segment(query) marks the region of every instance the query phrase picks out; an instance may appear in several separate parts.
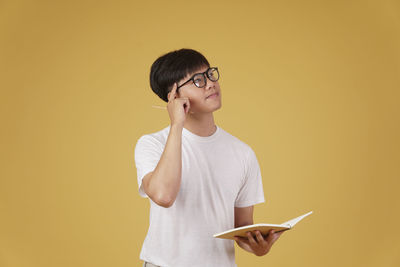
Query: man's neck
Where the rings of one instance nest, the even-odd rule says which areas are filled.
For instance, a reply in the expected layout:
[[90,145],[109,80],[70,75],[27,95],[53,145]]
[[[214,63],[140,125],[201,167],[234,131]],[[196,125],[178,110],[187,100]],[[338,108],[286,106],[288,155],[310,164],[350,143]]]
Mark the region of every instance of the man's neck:
[[205,137],[208,136],[212,135],[216,131],[216,127],[214,121],[213,113],[194,114],[188,113],[184,123],[184,128],[196,135]]

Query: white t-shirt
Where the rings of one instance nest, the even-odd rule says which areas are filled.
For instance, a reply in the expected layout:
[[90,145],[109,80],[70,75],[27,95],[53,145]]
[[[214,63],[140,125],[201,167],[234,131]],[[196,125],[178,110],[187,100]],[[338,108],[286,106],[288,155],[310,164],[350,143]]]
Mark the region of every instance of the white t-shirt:
[[[182,131],[182,172],[180,190],[174,203],[170,208],[165,208],[156,204],[149,198],[151,204],[149,229],[140,254],[140,259],[164,267],[190,267],[236,266],[235,261],[234,241],[214,238],[214,234],[234,228],[234,207],[245,207],[265,202],[260,168],[255,154],[251,147],[217,126],[216,131],[210,136],[204,137],[196,135],[185,128]],[[143,197],[148,197],[141,186],[143,177],[155,169],[163,151],[169,134],[170,125],[158,132],[141,136],[138,141],[135,148],[135,159],[139,189],[139,194]]]

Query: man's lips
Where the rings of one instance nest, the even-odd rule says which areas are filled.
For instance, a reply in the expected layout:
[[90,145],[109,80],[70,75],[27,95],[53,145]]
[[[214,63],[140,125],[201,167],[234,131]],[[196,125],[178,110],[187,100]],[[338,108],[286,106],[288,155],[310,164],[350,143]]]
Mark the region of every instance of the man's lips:
[[206,97],[207,98],[213,97],[214,96],[218,96],[219,93],[217,92],[215,93],[214,93]]

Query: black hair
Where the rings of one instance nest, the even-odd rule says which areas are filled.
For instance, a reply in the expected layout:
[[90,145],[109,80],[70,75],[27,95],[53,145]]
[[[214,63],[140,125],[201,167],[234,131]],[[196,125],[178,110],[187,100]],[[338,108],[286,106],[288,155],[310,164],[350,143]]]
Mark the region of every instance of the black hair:
[[174,83],[182,79],[190,73],[194,72],[203,67],[210,67],[210,65],[206,58],[199,52],[192,49],[183,48],[183,49],[172,51],[161,56],[152,64],[150,74],[150,85],[153,92],[166,102],[168,102],[168,95]]

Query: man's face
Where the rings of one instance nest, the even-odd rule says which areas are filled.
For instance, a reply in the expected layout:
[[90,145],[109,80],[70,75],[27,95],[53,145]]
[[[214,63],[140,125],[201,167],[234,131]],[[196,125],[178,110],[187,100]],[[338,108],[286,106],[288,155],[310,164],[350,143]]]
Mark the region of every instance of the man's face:
[[[220,87],[218,81],[213,82],[207,77],[206,81],[206,86],[202,88],[197,87],[192,81],[179,88],[179,97],[187,97],[190,102],[190,112],[197,113],[209,113],[215,111],[221,107],[221,92]],[[205,72],[209,67],[205,66],[192,73],[189,73],[188,75],[178,82],[178,86],[182,84],[192,77],[195,73],[201,73]]]

